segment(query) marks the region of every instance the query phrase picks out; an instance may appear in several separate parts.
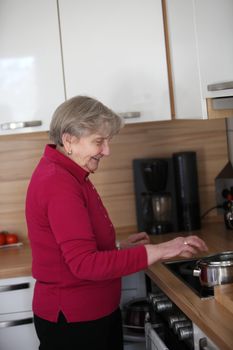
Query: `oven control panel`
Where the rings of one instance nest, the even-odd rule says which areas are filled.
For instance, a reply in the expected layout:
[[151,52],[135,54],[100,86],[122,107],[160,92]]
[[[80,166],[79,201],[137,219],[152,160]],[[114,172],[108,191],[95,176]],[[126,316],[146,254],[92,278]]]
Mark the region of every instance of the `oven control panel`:
[[[182,311],[176,305],[168,296],[153,283],[151,285],[151,291],[148,295],[148,299],[151,307],[151,310],[146,321],[150,323],[152,328],[159,336],[165,345],[164,349],[173,350],[220,350]],[[158,317],[162,322],[162,328],[161,326],[161,321],[159,325],[155,322]]]
[[160,332],[161,337],[168,349],[187,350],[193,350],[194,348],[193,325],[191,320],[179,309],[177,307],[162,291],[157,288],[153,292],[149,293],[148,297],[151,307],[151,312],[150,317],[153,328],[153,319],[158,316],[162,319],[163,327],[163,332]]

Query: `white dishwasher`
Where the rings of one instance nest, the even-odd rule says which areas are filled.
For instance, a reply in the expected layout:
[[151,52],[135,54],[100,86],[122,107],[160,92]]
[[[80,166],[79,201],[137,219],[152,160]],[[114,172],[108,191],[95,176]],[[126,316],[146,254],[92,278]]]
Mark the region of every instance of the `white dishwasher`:
[[37,338],[33,323],[32,302],[32,298],[34,286],[34,280],[31,276],[21,277],[4,279],[0,279],[0,349],[3,350],[30,350],[38,350],[39,342]]

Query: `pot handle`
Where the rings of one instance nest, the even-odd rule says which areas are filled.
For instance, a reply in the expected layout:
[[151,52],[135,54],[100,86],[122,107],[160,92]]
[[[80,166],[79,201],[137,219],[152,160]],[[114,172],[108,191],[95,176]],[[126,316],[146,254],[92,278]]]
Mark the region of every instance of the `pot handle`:
[[199,277],[201,273],[201,269],[199,269],[195,268],[193,271],[193,276],[198,277]]

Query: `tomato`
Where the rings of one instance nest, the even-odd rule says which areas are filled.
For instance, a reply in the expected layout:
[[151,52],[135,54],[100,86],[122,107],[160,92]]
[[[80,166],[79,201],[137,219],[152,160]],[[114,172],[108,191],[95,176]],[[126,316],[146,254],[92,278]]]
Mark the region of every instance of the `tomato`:
[[7,244],[13,244],[18,242],[18,238],[17,234],[13,233],[7,233],[5,236],[6,241],[4,242]]
[[1,232],[0,233],[0,245],[4,245],[6,242],[6,238],[5,235],[6,237],[5,233]]

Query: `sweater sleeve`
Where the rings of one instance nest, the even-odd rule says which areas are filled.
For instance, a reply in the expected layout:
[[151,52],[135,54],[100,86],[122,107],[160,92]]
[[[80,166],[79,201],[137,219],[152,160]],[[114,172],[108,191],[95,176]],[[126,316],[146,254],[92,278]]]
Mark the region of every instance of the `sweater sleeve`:
[[[98,245],[90,216],[89,210],[85,202],[82,191],[71,192],[67,187],[64,191],[59,190],[58,193],[51,196],[48,202],[48,217],[50,225],[56,241],[59,246],[65,261],[74,276],[80,279],[91,280],[105,280],[118,278],[138,271],[147,268],[147,254],[144,246],[137,246],[122,250],[117,250],[113,247],[102,250],[98,249]],[[109,233],[113,234],[106,225],[102,229]]]
[[141,270],[147,268],[147,254],[144,246],[137,246],[127,249],[122,250],[96,251],[91,244],[86,241],[82,241],[77,239],[78,240],[66,242],[61,244],[61,247],[65,260],[73,274],[80,279],[91,280],[104,280],[118,278]]

